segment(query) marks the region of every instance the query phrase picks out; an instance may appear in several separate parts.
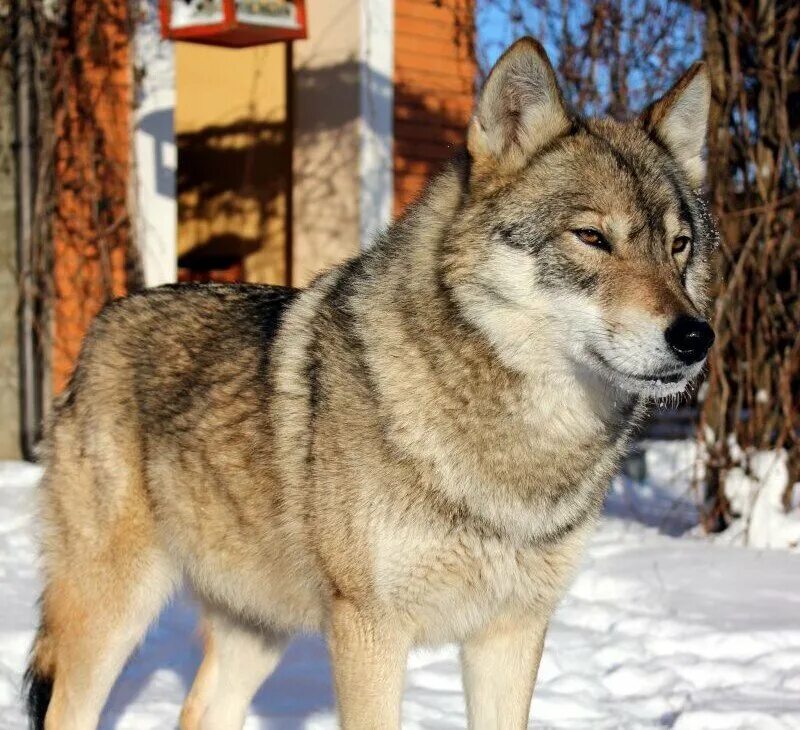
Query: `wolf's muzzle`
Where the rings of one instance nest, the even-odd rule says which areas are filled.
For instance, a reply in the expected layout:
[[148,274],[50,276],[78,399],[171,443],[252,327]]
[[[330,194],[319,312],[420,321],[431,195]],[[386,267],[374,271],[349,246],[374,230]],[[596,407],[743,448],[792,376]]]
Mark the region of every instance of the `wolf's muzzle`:
[[665,338],[671,349],[681,362],[688,365],[701,361],[706,355],[715,339],[714,331],[706,321],[689,315],[681,315],[665,330]]

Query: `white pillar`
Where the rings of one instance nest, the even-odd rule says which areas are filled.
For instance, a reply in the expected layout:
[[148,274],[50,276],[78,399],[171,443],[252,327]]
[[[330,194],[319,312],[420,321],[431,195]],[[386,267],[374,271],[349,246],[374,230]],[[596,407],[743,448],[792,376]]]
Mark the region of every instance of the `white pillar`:
[[152,286],[175,281],[177,277],[177,220],[176,187],[177,154],[174,129],[175,87],[174,56],[172,42],[161,40],[158,9],[158,0],[142,0],[141,7],[144,17],[137,25],[135,44],[135,64],[143,73],[135,112],[134,131],[136,217],[135,226],[137,243],[141,254],[146,286]]
[[369,246],[377,233],[384,229],[391,219],[393,206],[393,142],[394,2],[390,0],[361,0],[360,75],[360,153],[359,157],[360,205],[360,241],[362,249]]

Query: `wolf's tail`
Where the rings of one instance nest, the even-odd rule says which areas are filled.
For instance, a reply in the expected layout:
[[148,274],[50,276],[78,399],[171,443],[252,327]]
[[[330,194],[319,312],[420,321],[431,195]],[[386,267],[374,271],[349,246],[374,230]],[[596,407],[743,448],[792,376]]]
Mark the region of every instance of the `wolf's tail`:
[[50,641],[46,634],[44,624],[38,630],[31,652],[30,661],[24,676],[23,685],[23,696],[25,701],[29,723],[30,730],[44,730],[46,713],[51,699],[54,681],[54,667],[50,657],[51,652],[48,647]]

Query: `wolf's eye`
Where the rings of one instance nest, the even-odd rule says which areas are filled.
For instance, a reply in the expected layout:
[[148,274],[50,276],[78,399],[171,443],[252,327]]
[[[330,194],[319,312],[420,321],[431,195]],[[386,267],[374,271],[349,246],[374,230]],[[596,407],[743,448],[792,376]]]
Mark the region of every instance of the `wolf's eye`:
[[594,247],[599,248],[610,253],[611,249],[610,243],[604,237],[602,234],[594,229],[587,228],[583,228],[572,231],[581,242]]
[[674,239],[672,247],[672,254],[677,255],[682,253],[687,250],[691,243],[691,238],[687,236],[679,236]]

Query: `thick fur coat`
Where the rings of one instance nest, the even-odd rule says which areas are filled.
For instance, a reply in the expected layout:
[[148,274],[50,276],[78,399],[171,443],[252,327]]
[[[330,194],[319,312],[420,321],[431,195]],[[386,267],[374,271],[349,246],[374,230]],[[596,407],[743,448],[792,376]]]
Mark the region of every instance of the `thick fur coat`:
[[704,322],[713,236],[693,189],[700,185],[709,82],[702,66],[694,66],[668,95],[632,123],[582,119],[565,108],[551,68],[538,43],[523,38],[502,57],[486,85],[469,129],[467,149],[435,178],[418,201],[367,252],[319,277],[307,291],[261,286],[167,286],[110,304],[95,320],[70,385],[55,407],[40,494],[44,587],[41,628],[33,650],[30,674],[32,723],[50,730],[94,729],[108,692],[127,657],[178,585],[186,581],[205,609],[206,655],[180,718],[184,730],[240,728],[253,695],[294,632],[322,630],[328,634],[341,724],[348,730],[398,728],[406,654],[415,644],[461,643],[470,726],[480,730],[525,728],[548,619],[574,573],[609,482],[648,399],[680,392],[699,372],[712,337]]

